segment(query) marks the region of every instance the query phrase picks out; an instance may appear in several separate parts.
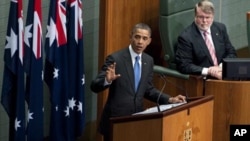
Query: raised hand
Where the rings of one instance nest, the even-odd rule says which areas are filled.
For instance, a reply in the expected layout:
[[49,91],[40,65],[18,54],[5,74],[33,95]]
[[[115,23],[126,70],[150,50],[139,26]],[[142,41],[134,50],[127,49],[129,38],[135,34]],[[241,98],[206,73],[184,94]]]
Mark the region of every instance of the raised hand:
[[115,71],[116,63],[114,63],[109,66],[108,67],[106,71],[106,79],[108,83],[110,83],[114,80],[121,76],[120,74],[116,74]]

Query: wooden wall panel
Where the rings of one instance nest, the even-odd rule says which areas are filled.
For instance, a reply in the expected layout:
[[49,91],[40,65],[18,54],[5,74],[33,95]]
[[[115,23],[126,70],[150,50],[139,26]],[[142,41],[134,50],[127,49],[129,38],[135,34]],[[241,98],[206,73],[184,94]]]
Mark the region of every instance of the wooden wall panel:
[[[156,64],[162,64],[161,46],[159,32],[158,28],[159,6],[159,0],[104,0],[100,0],[100,21],[99,32],[100,30],[99,37],[99,69],[104,61],[106,56],[115,51],[128,46],[129,44],[129,36],[131,29],[136,23],[141,22],[147,23],[151,27],[153,32],[152,36],[153,40],[151,44],[147,48],[145,51],[154,58]],[[105,91],[98,94],[97,125],[99,121],[107,96],[107,92],[109,91]],[[102,137],[97,133],[97,141],[101,141]]]

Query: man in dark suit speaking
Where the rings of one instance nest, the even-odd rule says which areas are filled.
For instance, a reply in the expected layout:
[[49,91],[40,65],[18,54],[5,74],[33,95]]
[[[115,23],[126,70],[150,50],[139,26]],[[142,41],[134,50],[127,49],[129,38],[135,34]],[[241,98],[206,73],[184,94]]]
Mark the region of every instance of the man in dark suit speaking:
[[[143,23],[138,23],[140,24],[136,24],[132,30],[130,37],[130,45],[126,48],[107,56],[105,63],[102,68],[100,72],[95,79],[91,82],[91,90],[96,93],[100,92],[108,88],[109,90],[108,98],[103,111],[101,120],[99,128],[100,133],[104,135],[104,141],[110,141],[110,125],[109,118],[114,117],[130,115],[134,113],[143,111],[143,99],[146,98],[152,101],[156,102],[161,92],[155,88],[152,83],[153,75],[153,68],[154,62],[152,57],[143,52],[148,45],[150,44],[151,40],[151,30],[149,26]],[[159,103],[162,104],[184,102],[185,100],[185,96],[179,95],[175,97],[171,97],[166,94],[162,94],[159,100]]]
[[214,21],[214,8],[213,3],[207,0],[203,0],[195,5],[195,17],[194,22],[190,25],[182,32],[178,38],[177,46],[176,51],[176,58],[177,69],[182,73],[198,75],[208,76],[213,78],[222,79],[222,65],[221,63],[223,58],[233,58],[237,56],[236,52],[229,39],[227,31],[225,25]]

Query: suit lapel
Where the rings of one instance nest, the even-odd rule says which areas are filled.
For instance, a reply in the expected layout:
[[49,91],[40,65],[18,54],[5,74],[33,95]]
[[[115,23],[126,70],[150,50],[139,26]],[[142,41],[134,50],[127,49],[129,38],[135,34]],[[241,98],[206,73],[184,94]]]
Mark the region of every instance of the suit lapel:
[[214,28],[216,27],[212,25],[211,28],[211,34],[214,45],[215,50],[216,54],[217,54],[219,50],[218,46],[219,48],[219,43],[218,38],[219,40],[218,35],[219,37],[219,33],[217,29],[218,28]]
[[141,64],[142,62],[141,67],[142,68],[141,71],[142,71],[141,74],[140,85],[139,83],[138,92],[139,92],[142,86],[142,84],[141,86],[142,82],[148,81],[146,80],[147,76],[145,75],[149,74],[146,72],[150,69],[148,68],[149,66],[148,62],[145,58],[144,53],[142,53],[142,57]]
[[210,54],[204,39],[199,30],[197,26],[195,24],[195,32],[196,30],[195,34],[196,38],[199,42],[200,45],[202,49],[201,50],[205,52],[205,53],[209,59],[210,63],[213,64],[213,61]]
[[[129,54],[129,49],[126,54],[125,52],[124,58],[125,62],[124,62],[125,64],[124,69],[125,67],[130,81],[131,83],[127,85],[131,85],[132,90],[134,93],[130,93],[133,94],[136,92],[135,91],[134,76],[133,70],[133,66],[130,53]],[[142,53],[141,60],[141,77],[137,92],[136,93],[138,93],[139,93],[142,86],[141,83],[145,81],[148,81],[144,79],[148,78],[147,77],[146,75],[149,68],[147,68],[151,65],[148,64],[147,58],[146,60],[144,53]]]
[[127,85],[131,85],[131,88],[133,88],[133,92],[135,88],[134,79],[133,66],[130,53],[129,54],[129,50],[127,50],[127,52],[124,56],[125,63],[124,61],[125,64],[124,67],[126,70],[128,76],[124,76],[127,77],[128,77],[131,83]]

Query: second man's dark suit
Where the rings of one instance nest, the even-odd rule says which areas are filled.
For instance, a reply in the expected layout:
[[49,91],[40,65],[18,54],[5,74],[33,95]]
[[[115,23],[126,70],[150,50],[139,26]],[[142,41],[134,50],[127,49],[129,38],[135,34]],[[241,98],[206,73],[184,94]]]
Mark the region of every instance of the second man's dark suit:
[[[189,26],[182,32],[178,38],[177,46],[176,51],[176,60],[177,68],[180,72],[188,74],[192,74],[201,75],[201,74],[203,67],[207,67],[213,66],[213,62],[204,40],[201,34],[201,33],[195,23],[194,22]],[[211,25],[211,34],[215,50],[218,63],[219,64],[221,63],[223,58],[232,58],[237,56],[236,52],[229,39],[225,25],[221,23],[215,22]]]

